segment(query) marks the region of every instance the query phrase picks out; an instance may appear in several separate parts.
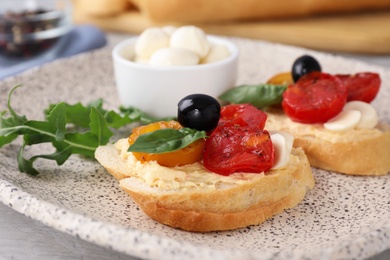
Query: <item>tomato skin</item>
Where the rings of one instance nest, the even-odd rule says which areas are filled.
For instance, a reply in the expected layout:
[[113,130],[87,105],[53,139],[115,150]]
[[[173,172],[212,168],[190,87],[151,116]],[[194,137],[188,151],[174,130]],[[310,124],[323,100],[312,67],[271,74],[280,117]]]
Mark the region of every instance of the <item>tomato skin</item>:
[[342,80],[348,91],[348,96],[347,101],[351,101],[356,100],[365,102],[370,103],[377,95],[380,89],[381,81],[379,74],[375,73],[367,72],[362,72],[352,75],[337,75],[335,76]]
[[235,172],[246,172],[259,173],[268,171],[273,166],[274,160],[274,148],[268,131],[248,126],[233,125],[228,123],[217,127],[206,141],[203,159],[205,168],[216,173],[227,176]]
[[206,140],[203,156],[203,162],[206,169],[222,175],[229,175],[235,172],[246,172],[259,173],[268,171],[273,166],[274,160],[274,148],[268,132],[264,128],[267,117],[267,114],[250,104],[233,104],[222,107],[220,120],[218,125]]
[[313,72],[303,76],[303,77],[294,84],[290,85],[283,94],[282,107],[287,116],[294,121],[302,123],[323,123],[335,116],[342,110],[347,100],[348,93],[346,88],[340,79],[332,75],[320,72]]
[[250,104],[231,104],[233,105],[228,105],[221,108],[221,114],[219,122],[219,126],[228,122],[233,125],[235,124],[243,126],[252,126],[259,129],[263,130],[267,119],[267,114]]
[[[157,163],[163,166],[170,167],[178,166],[182,165],[191,164],[202,160],[203,156],[203,151],[205,140],[203,139],[199,139],[191,144],[179,150],[174,151],[166,153],[159,154],[155,154],[140,152],[133,152],[133,155],[142,163],[150,161],[157,161]],[[138,136],[146,133],[165,128],[179,129],[183,127],[176,121],[160,121],[153,123],[147,125],[134,128],[131,135],[129,136],[128,141],[130,145],[134,143]]]

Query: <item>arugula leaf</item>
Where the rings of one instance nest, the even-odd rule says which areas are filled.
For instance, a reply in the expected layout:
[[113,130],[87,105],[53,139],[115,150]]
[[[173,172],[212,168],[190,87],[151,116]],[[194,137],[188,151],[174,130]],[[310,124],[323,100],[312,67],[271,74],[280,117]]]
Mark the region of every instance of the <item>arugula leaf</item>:
[[10,134],[6,136],[0,136],[0,148],[4,145],[10,143],[17,138],[18,135],[16,134]]
[[[103,99],[98,99],[90,103],[85,106],[80,103],[77,103],[73,105],[65,103],[66,117],[67,118],[66,123],[71,124],[75,126],[84,128],[88,128],[90,121],[86,119],[88,119],[91,109],[94,108],[100,113],[102,114],[107,122],[108,126],[113,128],[118,129],[129,124],[136,122],[144,124],[148,124],[157,121],[174,119],[172,118],[158,118],[151,116],[144,112],[136,108],[130,107],[126,108],[122,106],[119,107],[119,113],[112,110],[106,110],[102,108],[103,103]],[[51,104],[49,108],[45,110],[45,114],[48,116],[57,104]]]
[[257,85],[243,85],[233,88],[222,94],[219,98],[230,103],[237,103],[235,104],[244,103],[249,103],[259,108],[267,107],[272,105],[281,104],[282,100],[282,96],[287,87],[286,85],[261,84]]
[[[144,112],[139,109],[132,107],[124,108],[126,107],[121,106],[119,109],[122,114],[130,120],[132,121],[136,121],[140,122],[144,124],[149,124],[153,122],[160,121],[166,121],[173,120],[176,118],[174,117],[170,117],[158,118],[151,116],[148,114]],[[114,126],[115,125],[111,124],[110,125],[114,127]]]
[[58,142],[64,140],[65,136],[66,128],[66,117],[65,104],[62,102],[56,105],[51,112],[47,117],[48,123],[54,127],[55,127],[55,138]]
[[23,85],[17,85],[17,86],[13,88],[10,92],[8,96],[7,106],[9,111],[12,116],[12,122],[15,124],[22,124],[27,121],[27,118],[24,116],[20,116],[12,109],[11,104],[11,96],[16,89],[22,86]]
[[[102,107],[102,99],[98,99],[90,103],[85,106],[80,103],[73,104],[73,105],[65,103],[64,104],[64,108],[66,115],[66,123],[75,125],[76,126],[84,128],[88,128],[90,123],[89,118],[90,112],[93,106],[96,110],[98,110],[101,114],[105,114],[106,112]],[[51,104],[48,109],[44,110],[47,117],[49,116],[52,111],[58,104]]]
[[170,128],[161,129],[140,135],[135,141],[129,148],[128,151],[133,152],[142,152],[158,154],[170,152],[183,148],[194,142],[199,139],[208,137],[205,131],[199,131],[194,129],[188,128],[174,129]]
[[[41,121],[27,119],[26,116],[17,114],[11,106],[11,97],[14,91],[22,85],[17,85],[9,92],[7,105],[8,111],[4,111],[0,113],[0,148],[3,146],[12,142],[19,136],[23,136],[23,142],[17,156],[18,167],[21,172],[25,172],[31,175],[35,175],[40,174],[38,170],[34,168],[34,162],[39,158],[57,161],[57,165],[61,165],[73,154],[77,154],[89,158],[94,159],[94,152],[99,145],[104,145],[108,143],[113,134],[110,128],[119,128],[129,124],[138,122],[143,123],[147,123],[159,120],[151,117],[137,109],[120,107],[119,113],[112,110],[108,111],[103,108],[103,100],[99,99],[85,106],[79,103],[73,105],[62,102],[56,104],[52,104],[44,111],[45,115],[45,120]],[[50,143],[56,150],[50,154],[34,154],[30,158],[26,158],[25,153],[26,149],[30,146],[42,144],[43,143]]]
[[18,137],[17,130],[16,128],[12,127],[14,123],[13,120],[13,118],[3,118],[5,111],[1,113],[0,124],[0,148],[6,144],[10,143],[15,139]]
[[[76,154],[83,155],[90,158],[94,158],[94,153],[96,148],[99,146],[98,137],[94,135],[90,132],[87,132],[83,133],[71,133],[67,134],[66,138],[67,142],[63,143],[59,142],[55,142],[53,145],[58,149],[61,150],[66,149],[70,149],[71,153]],[[101,145],[107,144],[105,143],[101,143]]]
[[19,171],[22,172],[24,172],[34,176],[39,174],[39,173],[33,166],[33,161],[35,160],[27,160],[25,159],[23,154],[25,146],[24,144],[19,150],[17,157]]
[[96,136],[97,140],[96,140],[98,145],[102,145],[107,144],[110,138],[113,134],[114,133],[109,130],[108,125],[104,117],[96,108],[92,107],[90,115],[90,123],[91,135]]
[[17,85],[12,89],[11,90],[8,96],[8,100],[7,104],[8,110],[12,116],[9,118],[4,118],[4,114],[5,115],[7,111],[2,111],[0,115],[1,116],[0,121],[0,148],[6,144],[10,143],[17,138],[18,134],[18,129],[13,126],[22,124],[27,121],[26,117],[24,116],[19,116],[12,108],[10,103],[11,99],[11,96],[16,89],[20,87],[21,87],[21,85]]

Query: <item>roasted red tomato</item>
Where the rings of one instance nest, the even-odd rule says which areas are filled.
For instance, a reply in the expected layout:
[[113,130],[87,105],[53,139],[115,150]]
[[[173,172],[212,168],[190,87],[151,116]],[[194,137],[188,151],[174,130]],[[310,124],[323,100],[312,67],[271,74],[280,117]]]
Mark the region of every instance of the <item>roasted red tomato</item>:
[[267,114],[250,104],[231,104],[233,105],[228,105],[221,108],[219,124],[220,125],[227,123],[239,125],[244,126],[252,126],[260,129],[264,129],[265,123],[267,118]]
[[379,74],[375,73],[365,72],[361,72],[363,73],[359,73],[352,75],[335,75],[342,80],[348,91],[348,101],[358,100],[359,101],[363,101],[369,103],[375,98],[379,90],[381,84],[381,80]]
[[284,93],[283,96],[282,106],[285,113],[294,121],[304,123],[323,123],[335,116],[342,110],[347,100],[347,90],[340,78],[321,72],[312,72],[302,77],[294,84],[290,85]]
[[274,160],[274,147],[267,131],[249,126],[230,125],[229,123],[217,127],[206,141],[203,159],[204,165],[207,169],[214,172],[225,176],[235,172],[248,172],[259,173],[268,171],[272,167]]

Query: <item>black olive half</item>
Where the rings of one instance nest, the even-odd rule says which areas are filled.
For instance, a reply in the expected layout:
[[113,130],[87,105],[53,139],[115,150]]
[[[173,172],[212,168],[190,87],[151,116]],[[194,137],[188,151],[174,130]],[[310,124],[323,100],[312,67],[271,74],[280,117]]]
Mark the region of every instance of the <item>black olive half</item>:
[[314,71],[321,71],[321,67],[319,63],[314,57],[307,55],[303,55],[295,60],[292,67],[292,75],[294,82],[297,82],[301,76],[302,77],[304,75]]
[[178,121],[182,126],[199,130],[203,130],[208,131],[213,130],[217,125],[219,120],[221,107],[218,101],[214,98],[208,95],[202,94],[193,94],[185,97],[179,101],[178,106]]

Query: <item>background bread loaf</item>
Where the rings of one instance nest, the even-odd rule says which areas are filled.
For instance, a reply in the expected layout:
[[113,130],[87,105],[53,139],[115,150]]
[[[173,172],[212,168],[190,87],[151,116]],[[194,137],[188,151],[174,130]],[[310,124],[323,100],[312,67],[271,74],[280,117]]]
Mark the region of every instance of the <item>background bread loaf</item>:
[[104,17],[117,15],[125,12],[133,6],[129,0],[73,0],[73,3],[76,9],[80,10],[86,15],[98,17]]
[[[219,0],[168,0],[164,1],[152,0],[114,0],[118,1],[129,1],[132,6],[123,8],[122,12],[110,16],[109,11],[115,1],[107,0],[97,0],[109,3],[107,10],[103,8],[99,12],[106,15],[93,15],[92,10],[87,8],[92,5],[93,9],[103,5],[96,4],[93,0],[75,0],[74,18],[75,24],[94,24],[104,30],[137,34],[150,27],[160,27],[166,25],[177,25],[192,24],[202,28],[209,34],[244,37],[300,46],[313,49],[329,51],[378,54],[390,54],[390,31],[388,27],[390,20],[390,0],[359,0],[355,1],[351,0],[330,1],[322,0],[294,0],[290,1],[242,0],[223,1]],[[83,1],[94,3],[89,5],[79,5]]]
[[390,7],[390,0],[374,0],[370,1],[364,0],[292,0],[288,1],[282,0],[275,0],[271,1],[265,0],[232,0],[228,1],[218,0],[193,0],[189,1],[177,0],[131,0],[138,8],[142,13],[152,20],[160,22],[204,22],[227,21],[232,21],[254,19],[264,19],[287,18],[319,14],[356,11],[378,9]]

